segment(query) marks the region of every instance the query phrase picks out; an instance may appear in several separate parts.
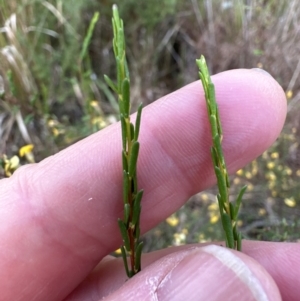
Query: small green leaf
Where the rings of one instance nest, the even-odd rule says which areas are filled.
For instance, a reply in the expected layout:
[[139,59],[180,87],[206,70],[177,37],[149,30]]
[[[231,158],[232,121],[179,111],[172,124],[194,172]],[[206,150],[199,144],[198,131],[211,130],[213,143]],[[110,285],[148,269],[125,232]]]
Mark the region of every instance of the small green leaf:
[[226,167],[224,159],[223,160],[223,165],[224,171],[224,175],[227,187],[230,188],[230,183],[229,178]]
[[203,75],[200,71],[199,73],[199,76],[202,83],[203,88],[205,95],[206,101],[208,98],[208,92],[207,87],[204,76]]
[[132,145],[131,154],[130,153],[129,164],[129,177],[131,177],[131,178],[135,175],[136,171],[136,166],[138,157],[139,149],[139,142],[135,141]]
[[222,139],[222,135],[223,135],[222,131],[222,127],[221,126],[219,112],[218,106],[216,103],[216,117],[217,123],[218,133],[220,137],[221,141]]
[[123,170],[128,172],[128,163],[126,154],[123,150],[122,153],[122,162]]
[[127,202],[124,206],[124,222],[126,226],[127,227],[128,227],[128,223],[130,215],[130,204],[128,203]]
[[130,183],[128,172],[125,169],[123,172],[123,198],[124,204],[127,204],[128,202],[129,191]]
[[[122,81],[124,77],[123,67],[122,60],[121,62],[120,58],[116,58],[117,66],[117,74],[118,90],[119,91],[118,93],[121,93],[122,89]],[[126,114],[125,109],[123,113],[125,116],[126,118]],[[119,99],[120,97],[123,102],[122,98],[123,97],[119,94]]]
[[125,117],[128,117],[130,112],[130,83],[128,78],[126,78],[123,80],[122,87],[122,98],[123,102],[124,112],[126,114]]
[[130,124],[130,136],[131,142],[134,138],[134,133],[135,131],[134,126],[131,122]]
[[224,212],[221,216],[222,224],[225,232],[226,240],[227,247],[234,249],[234,239],[232,225],[230,217],[225,213]]
[[123,114],[120,114],[121,125],[122,137],[122,147],[124,152],[128,151],[126,149],[127,134],[126,136],[126,123],[125,118]]
[[215,95],[215,90],[214,85],[213,83],[209,83],[208,86],[208,93],[210,101],[211,115],[216,116],[216,112],[217,110],[216,108],[217,104],[216,106]]
[[[113,38],[113,44],[112,42],[113,46],[113,49],[115,57],[117,57],[117,51],[118,53],[116,42],[116,38]],[[114,25],[114,22],[113,23]]]
[[215,134],[214,138],[213,139],[215,149],[216,147],[216,152],[218,155],[219,166],[221,164],[224,169],[225,165],[223,153],[222,149],[221,144],[220,138],[218,134]]
[[143,242],[140,242],[137,247],[136,249],[135,266],[135,271],[136,273],[140,271],[141,269],[141,257],[143,246]]
[[224,202],[227,202],[228,198],[228,191],[227,187],[226,182],[219,167],[216,166],[214,167],[218,185],[220,195],[221,195],[222,200],[224,200]]
[[138,224],[137,224],[134,230],[134,234],[137,239],[139,239],[140,235],[140,228]]
[[217,153],[215,148],[213,147],[211,147],[211,156],[213,161],[213,165],[217,167],[219,166],[219,162]]
[[238,215],[240,206],[241,204],[242,198],[247,188],[247,185],[246,185],[242,187],[239,193],[235,203],[234,218],[234,220],[236,220]]
[[209,118],[210,123],[211,127],[212,137],[215,138],[218,133],[216,118],[214,115],[210,115]]
[[219,208],[220,215],[221,217],[224,211],[226,212],[226,208],[223,200],[222,199],[220,194],[218,192],[217,197]]
[[130,251],[130,241],[128,236],[128,232],[127,231],[126,226],[122,220],[120,219],[118,219],[118,223],[122,237],[123,241],[125,247],[128,252]]
[[135,128],[134,139],[136,141],[138,141],[138,138],[140,129],[140,125],[142,110],[143,106],[141,103],[138,108],[137,113],[135,124]]
[[239,233],[237,229],[237,225],[235,221],[235,224],[233,228],[233,232],[234,240],[237,241]]
[[[129,80],[130,78],[130,77],[127,61],[125,55],[125,51],[124,54],[124,62],[125,74],[125,78],[126,76]],[[125,42],[124,43],[125,45]]]
[[[117,5],[115,3],[112,8],[113,14],[113,20],[115,23],[116,28],[119,28],[121,24],[120,23],[120,19]],[[114,36],[118,35],[116,34],[118,33],[114,32]]]
[[114,92],[118,94],[117,86],[116,86],[110,78],[106,75],[104,75],[104,79],[106,83]]
[[131,191],[133,195],[136,195],[137,193],[138,187],[137,178],[136,173],[132,180],[132,189]]
[[123,261],[125,268],[126,273],[128,278],[132,277],[131,276],[131,274],[128,268],[127,258],[126,253],[124,246],[119,247],[121,248],[121,252],[123,260]]
[[209,75],[208,72],[208,70],[205,59],[203,55],[201,55],[200,59],[196,60],[196,62],[201,73],[202,73],[205,80],[205,84],[206,82],[206,81]]
[[138,223],[139,225],[139,220],[141,209],[141,201],[143,194],[143,190],[140,190],[135,197],[133,201],[133,210],[132,223],[135,227]]
[[[124,21],[120,20],[120,25],[118,29],[118,38],[117,45],[119,52],[119,58],[123,60],[124,60],[125,48],[124,35],[123,26],[123,22]],[[122,74],[125,76],[125,73]]]

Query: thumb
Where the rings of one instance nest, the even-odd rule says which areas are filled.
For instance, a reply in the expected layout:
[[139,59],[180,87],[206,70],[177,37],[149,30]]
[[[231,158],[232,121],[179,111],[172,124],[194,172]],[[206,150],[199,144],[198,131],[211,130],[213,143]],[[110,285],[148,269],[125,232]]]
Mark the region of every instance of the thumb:
[[161,301],[170,300],[203,300],[215,301],[220,300],[243,301],[249,300],[266,301],[270,300],[275,301],[282,300],[279,291],[274,281],[264,268],[251,258],[244,254],[239,252],[230,250],[226,248],[214,245],[210,245],[202,248],[194,248],[187,250],[174,253],[162,258],[143,270],[105,300],[157,300]]

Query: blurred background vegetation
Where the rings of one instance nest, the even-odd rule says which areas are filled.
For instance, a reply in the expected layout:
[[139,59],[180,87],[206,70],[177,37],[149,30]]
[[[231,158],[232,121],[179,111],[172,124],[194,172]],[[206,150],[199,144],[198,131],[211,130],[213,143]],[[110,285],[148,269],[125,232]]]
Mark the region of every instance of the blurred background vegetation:
[[[133,112],[141,99],[146,106],[159,97],[198,79],[195,59],[204,54],[212,74],[235,68],[263,68],[274,76],[286,92],[288,107],[288,116],[283,132],[274,145],[259,158],[232,176],[234,192],[246,183],[248,187],[240,218],[240,226],[245,238],[281,241],[299,241],[300,215],[300,8],[296,0],[187,0],[150,0],[146,1],[130,0],[125,1],[99,0],[48,0],[0,0],[0,154],[2,162],[1,177],[9,176],[19,165],[40,160],[97,131],[116,121],[118,110],[115,97],[104,83],[103,73],[115,79],[115,68],[112,47],[111,8],[113,3],[118,4],[120,13],[125,23],[129,67],[131,73]],[[147,250],[186,243],[207,241],[223,238],[218,218],[218,210],[215,197],[215,189],[193,196],[187,204],[144,237]],[[96,12],[101,12],[97,20]]]

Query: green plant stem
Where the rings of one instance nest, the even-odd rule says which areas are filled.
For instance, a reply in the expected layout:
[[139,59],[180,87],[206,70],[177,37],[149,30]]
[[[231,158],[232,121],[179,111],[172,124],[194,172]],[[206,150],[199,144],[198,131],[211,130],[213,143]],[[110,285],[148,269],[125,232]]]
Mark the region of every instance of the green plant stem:
[[[123,240],[123,246],[121,246],[121,250],[125,268],[128,277],[132,277],[141,270],[141,264],[142,242],[139,241],[140,233],[140,224],[141,201],[144,190],[138,190],[137,175],[137,163],[139,151],[139,144],[138,140],[142,109],[142,104],[138,108],[135,126],[130,120],[130,79],[126,59],[124,29],[123,22],[119,17],[117,6],[113,5],[113,31],[114,33],[113,46],[117,67],[117,84],[113,83],[111,79],[105,76],[106,83],[117,94],[119,106],[122,137],[122,157],[123,179],[123,193],[124,215],[123,219],[119,219],[118,222]],[[127,257],[129,256],[130,267],[128,266]]]
[[100,16],[99,12],[95,12],[92,19],[91,19],[86,36],[85,36],[82,47],[79,57],[79,62],[80,66],[83,60],[87,55],[88,51],[88,48],[91,42],[92,37],[96,24],[98,21]]
[[235,202],[231,203],[229,200],[230,183],[224,157],[221,143],[223,138],[222,129],[215,94],[215,90],[214,85],[211,80],[204,56],[201,56],[200,60],[196,60],[199,70],[199,76],[201,80],[205,94],[206,103],[211,130],[213,145],[211,148],[211,154],[218,185],[219,192],[217,196],[219,207],[222,224],[225,236],[226,244],[227,247],[232,249],[241,250],[241,244],[242,236],[237,227],[237,219],[243,195],[246,189],[246,186],[242,187]]

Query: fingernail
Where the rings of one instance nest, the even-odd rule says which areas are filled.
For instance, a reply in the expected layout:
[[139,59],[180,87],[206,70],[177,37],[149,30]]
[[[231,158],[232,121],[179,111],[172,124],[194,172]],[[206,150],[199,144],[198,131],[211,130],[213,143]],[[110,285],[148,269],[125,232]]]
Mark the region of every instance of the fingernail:
[[272,75],[265,70],[261,68],[252,68],[251,70],[259,72],[262,74],[263,74],[267,76],[272,77]]
[[[157,288],[157,292],[158,300],[208,300],[212,301],[223,300],[239,301],[244,300],[256,300],[260,301],[279,300],[278,293],[275,288],[275,295],[270,299],[266,293],[261,281],[266,276],[261,273],[255,273],[246,265],[242,259],[233,252],[226,248],[214,245],[210,245],[202,248],[198,248],[188,253],[176,266],[173,270],[169,272]],[[271,284],[276,287],[275,283]]]

